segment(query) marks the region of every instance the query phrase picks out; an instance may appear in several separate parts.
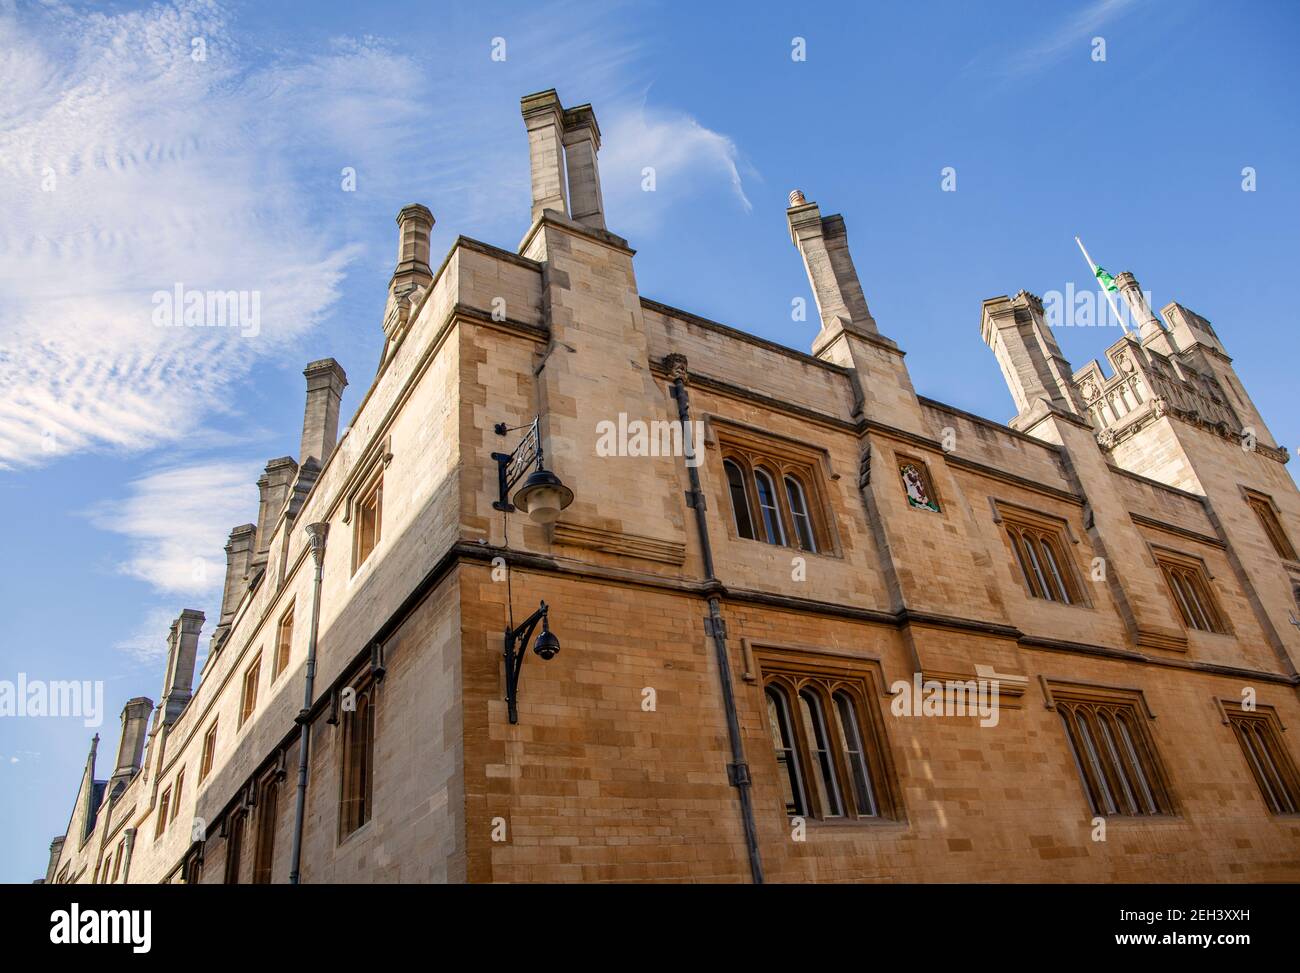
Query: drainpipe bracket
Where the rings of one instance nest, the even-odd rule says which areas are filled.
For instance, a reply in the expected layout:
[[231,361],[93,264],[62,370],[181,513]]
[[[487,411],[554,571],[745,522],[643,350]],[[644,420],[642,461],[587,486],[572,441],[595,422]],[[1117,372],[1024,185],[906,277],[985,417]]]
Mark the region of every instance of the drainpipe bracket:
[[727,635],[726,621],[720,617],[706,616],[704,619],[704,628],[707,635],[714,637],[719,637],[725,639]]
[[745,787],[751,785],[751,779],[749,773],[749,768],[747,763],[732,763],[727,765],[729,785],[736,787]]

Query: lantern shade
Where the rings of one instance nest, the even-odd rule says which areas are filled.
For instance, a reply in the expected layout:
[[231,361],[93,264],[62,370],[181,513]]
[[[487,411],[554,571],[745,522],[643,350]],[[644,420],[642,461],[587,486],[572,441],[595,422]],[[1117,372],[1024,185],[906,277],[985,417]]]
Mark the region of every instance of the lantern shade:
[[543,468],[532,473],[515,495],[512,502],[519,509],[527,513],[535,523],[544,524],[554,523],[560,512],[572,503],[575,494],[553,473]]

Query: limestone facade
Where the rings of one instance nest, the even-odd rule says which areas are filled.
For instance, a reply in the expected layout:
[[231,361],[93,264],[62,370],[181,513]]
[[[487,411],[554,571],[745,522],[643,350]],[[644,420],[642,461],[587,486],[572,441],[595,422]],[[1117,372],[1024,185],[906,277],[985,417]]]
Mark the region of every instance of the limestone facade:
[[[257,521],[232,530],[221,614],[195,686],[200,613],[186,611],[173,626],[162,701],[129,701],[114,773],[100,781],[93,745],[67,830],[53,843],[46,882],[288,881],[298,830],[301,882],[882,881],[1300,881],[1300,815],[1268,786],[1295,789],[1299,625],[1300,564],[1271,540],[1258,504],[1268,505],[1285,537],[1300,541],[1300,492],[1212,326],[1182,305],[1132,309],[1142,326],[1078,372],[1061,356],[1036,297],[1026,292],[983,302],[980,331],[1006,377],[1018,415],[1005,426],[916,394],[904,363],[907,323],[874,320],[850,255],[845,220],[792,193],[790,236],[807,269],[822,326],[809,355],[642,297],[630,244],[607,228],[599,175],[600,132],[590,105],[566,110],[553,90],[522,99],[532,177],[532,226],[514,251],[459,237],[436,269],[429,264],[430,210],[410,205],[399,216],[399,252],[382,329],[382,367],[341,438],[336,428],[345,373],[332,359],[309,365],[301,456],[268,463]],[[536,417],[546,464],[576,495],[553,524],[498,509],[497,453],[509,453]],[[827,744],[799,712],[784,756],[766,685],[827,687],[853,687],[859,743],[849,746],[840,715]],[[548,662],[529,652],[522,667],[517,725],[507,719],[502,633],[544,602],[562,651]],[[365,823],[345,834],[342,796],[349,792],[348,702],[367,686],[375,707]],[[1072,703],[1122,706],[1132,720],[1133,755],[1119,739],[1107,773],[1067,727]],[[1232,717],[1248,713],[1269,722],[1276,776],[1256,772]],[[939,715],[901,715],[899,701],[915,676],[942,684]],[[998,703],[996,724],[945,708],[968,681]],[[1205,627],[1165,572],[1170,562],[1204,579]],[[1126,769],[1155,791],[1156,813],[1111,812],[1088,786],[1104,778],[1116,805],[1144,803]],[[701,455],[657,448],[684,416],[701,427]],[[621,420],[653,431],[610,452],[601,435]],[[1058,545],[1035,566],[1016,545],[1022,529]],[[319,587],[304,526],[329,525]],[[310,740],[301,830],[295,812],[304,724]],[[764,469],[783,500],[772,500],[753,477]],[[907,469],[933,508],[909,500]],[[1142,301],[1130,274],[1122,296]],[[872,793],[854,781],[859,758]]]

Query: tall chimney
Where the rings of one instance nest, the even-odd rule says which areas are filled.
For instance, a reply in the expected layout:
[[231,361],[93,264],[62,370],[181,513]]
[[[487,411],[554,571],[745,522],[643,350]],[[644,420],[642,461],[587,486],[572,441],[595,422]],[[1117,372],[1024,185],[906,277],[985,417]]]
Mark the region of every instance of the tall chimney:
[[162,699],[159,706],[162,726],[170,726],[184,709],[192,695],[192,687],[199,635],[205,619],[204,612],[192,609],[185,609],[172,624],[169,639],[169,655]]
[[397,264],[390,285],[390,291],[400,295],[420,287],[426,287],[432,282],[432,273],[429,262],[430,254],[430,235],[436,219],[428,208],[420,204],[409,204],[400,210],[396,218],[399,228]]
[[839,214],[822,218],[818,204],[807,202],[802,191],[796,190],[790,193],[790,206],[787,211],[791,239],[801,254],[819,311],[824,334],[838,327],[847,327],[873,334],[878,334],[877,326],[870,312],[848,248],[845,222]]
[[45,878],[45,884],[53,884],[55,880],[57,872],[57,867],[66,839],[66,834],[53,839],[50,845],[50,851]]
[[584,105],[563,111],[563,136],[572,220],[599,229],[605,229],[605,220],[597,156],[600,145],[600,132],[591,105]]
[[231,625],[246,587],[255,538],[256,528],[254,524],[243,524],[232,529],[225,547],[227,563],[218,624],[213,636],[213,648],[217,646]]
[[555,89],[548,90],[522,97],[521,109],[529,140],[532,201],[531,218],[535,223],[548,209],[563,217],[570,215],[566,196],[564,146],[563,140],[564,124],[563,110]]
[[422,204],[409,204],[401,209],[396,217],[399,228],[397,264],[389,285],[389,293],[384,315],[385,348],[381,358],[381,369],[404,336],[409,317],[411,298],[418,289],[430,287],[433,277],[429,264],[430,252],[430,236],[435,220],[432,213]]
[[250,577],[255,576],[267,563],[270,544],[298,467],[296,462],[290,457],[281,457],[268,462],[263,475],[257,481],[259,492],[259,510],[254,547],[249,570]]
[[[336,443],[341,395],[348,382],[344,371],[334,359],[327,358],[309,363],[304,371],[307,389],[299,462],[300,467],[313,459],[319,468],[323,468]],[[424,249],[427,257],[427,235]]]
[[136,697],[127,702],[121,713],[122,728],[116,764],[113,776],[113,782],[120,780],[127,782],[141,769],[149,717],[154,707],[153,701],[145,697]]

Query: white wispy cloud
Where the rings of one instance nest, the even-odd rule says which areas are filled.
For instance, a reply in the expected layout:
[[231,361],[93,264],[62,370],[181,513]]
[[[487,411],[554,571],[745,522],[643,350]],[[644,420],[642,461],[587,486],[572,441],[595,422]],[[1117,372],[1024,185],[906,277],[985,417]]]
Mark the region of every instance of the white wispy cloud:
[[174,610],[164,607],[153,607],[144,610],[140,615],[135,628],[129,633],[113,643],[113,648],[123,653],[135,662],[154,668],[166,661],[168,650],[167,640],[171,624],[179,614],[179,610]]
[[995,51],[982,53],[970,62],[966,69],[990,73],[1005,80],[1025,75],[1046,67],[1075,50],[1086,56],[1088,51],[1087,44],[1099,30],[1143,0],[1094,0],[1091,4],[1077,11],[1049,33],[1035,40],[1004,44]]
[[[300,60],[249,70],[217,4],[196,0],[134,12],[90,14],[59,5],[25,16],[0,13],[0,90],[7,91],[0,120],[0,362],[0,467],[31,466],[87,447],[139,450],[193,434],[206,420],[228,410],[233,390],[258,361],[277,356],[318,322],[336,299],[343,274],[358,250],[333,232],[305,193],[297,166],[307,144],[314,156],[345,140],[355,161],[414,116],[415,107],[394,94],[415,71],[410,62],[370,42],[344,42]],[[158,328],[152,296],[179,283],[191,289],[256,292],[262,319],[255,335],[233,328]],[[204,60],[195,60],[193,38],[202,38]]]
[[[281,360],[331,312],[349,266],[364,250],[338,186],[341,166],[352,166],[373,193],[430,201],[443,225],[499,231],[527,218],[527,154],[517,99],[544,78],[572,100],[595,99],[606,134],[603,162],[613,228],[626,233],[657,226],[667,206],[722,183],[748,208],[734,141],[670,107],[648,107],[638,93],[649,84],[637,33],[600,7],[566,4],[557,11],[512,17],[507,36],[511,58],[491,85],[464,81],[488,62],[487,38],[481,50],[452,38],[431,57],[414,58],[391,49],[404,39],[338,38],[320,51],[256,50],[216,0],[178,0],[136,11],[93,12],[57,2],[0,16],[0,343],[0,469],[35,466],[84,449],[140,451],[179,441],[213,441],[238,413],[239,389],[257,363]],[[156,327],[153,296],[179,283],[192,290],[257,293],[261,318],[255,335],[237,328]],[[391,259],[365,228],[365,264]],[[644,166],[656,168],[657,193],[639,191]]]
[[127,538],[129,554],[118,566],[119,572],[146,582],[157,591],[196,598],[211,597],[222,586],[225,570],[224,546],[231,526],[254,520],[257,507],[256,478],[259,472],[258,464],[223,461],[205,461],[156,469],[130,482],[128,496],[101,501],[85,512],[92,525]]
[[[748,213],[753,209],[744,189],[739,148],[731,138],[706,127],[691,115],[642,103],[614,105],[602,139],[601,167],[602,185],[608,213],[615,217],[614,225],[623,233],[659,227],[669,207],[724,180],[739,205]],[[652,170],[654,192],[646,191],[647,170]]]

